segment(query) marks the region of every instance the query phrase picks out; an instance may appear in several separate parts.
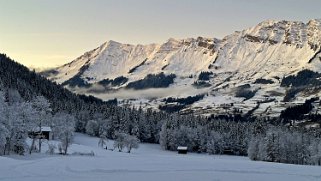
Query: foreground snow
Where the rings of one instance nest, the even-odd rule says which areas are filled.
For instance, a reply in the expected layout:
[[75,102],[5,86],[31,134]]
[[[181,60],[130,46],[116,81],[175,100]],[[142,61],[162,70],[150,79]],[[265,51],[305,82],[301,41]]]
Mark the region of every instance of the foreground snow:
[[[151,180],[155,181],[160,180],[182,180],[186,181],[203,180],[201,181],[210,180],[214,181],[223,180],[289,180],[293,181],[316,180],[321,180],[321,176],[320,167],[310,166],[303,166],[250,161],[247,157],[225,156],[213,156],[202,154],[196,154],[190,153],[186,155],[179,155],[174,152],[162,151],[158,145],[142,144],[138,150],[134,150],[131,154],[114,151],[104,150],[97,147],[98,139],[81,134],[76,134],[75,141],[68,153],[78,152],[87,153],[94,152],[96,156],[50,156],[42,154],[35,154],[23,157],[18,156],[0,157],[0,180],[24,180],[28,181],[59,180],[73,180],[77,181],[86,180],[135,180],[144,181]],[[111,147],[112,141],[107,144]]]

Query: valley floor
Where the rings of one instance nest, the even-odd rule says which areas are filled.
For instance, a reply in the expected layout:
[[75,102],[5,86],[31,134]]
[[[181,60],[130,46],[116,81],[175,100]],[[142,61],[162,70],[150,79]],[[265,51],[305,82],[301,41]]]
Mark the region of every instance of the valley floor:
[[[264,181],[277,180],[302,181],[321,180],[321,176],[320,167],[314,166],[304,166],[262,162],[254,162],[245,157],[231,156],[223,156],[189,153],[186,155],[179,155],[175,152],[163,151],[159,145],[145,144],[141,144],[139,150],[133,150],[130,154],[123,152],[113,151],[101,149],[97,147],[98,139],[81,134],[76,134],[74,142],[68,153],[79,152],[90,153],[92,150],[96,156],[61,156],[59,155],[51,156],[43,154],[36,154],[24,156],[16,156],[0,157],[0,181],[8,180],[13,181],[17,180],[32,181],[49,181],[66,180],[71,181],[112,180],[123,181],[127,180],[140,181],[164,181],[177,181],[181,180],[186,181],[193,181],[200,180],[204,181],[235,180],[241,181],[256,180]],[[108,142],[110,148],[113,142]]]

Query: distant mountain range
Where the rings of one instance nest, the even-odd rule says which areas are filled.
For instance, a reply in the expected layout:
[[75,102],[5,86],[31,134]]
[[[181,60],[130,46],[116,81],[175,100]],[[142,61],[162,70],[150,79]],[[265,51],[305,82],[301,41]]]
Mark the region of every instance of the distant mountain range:
[[[109,99],[118,98],[121,104],[145,105],[147,107],[169,111],[181,111],[181,113],[210,114],[216,113],[221,114],[236,112],[243,114],[250,114],[268,116],[278,116],[282,110],[289,106],[302,103],[308,98],[320,96],[321,91],[321,61],[321,19],[314,19],[306,23],[294,21],[274,21],[270,20],[262,22],[255,26],[241,31],[237,31],[221,39],[201,37],[177,40],[172,38],[162,44],[136,45],[124,44],[113,41],[108,41],[97,48],[86,53],[69,63],[57,68],[42,72],[43,75],[77,93],[84,94],[89,94],[105,100]],[[316,112],[318,106],[311,110]]]

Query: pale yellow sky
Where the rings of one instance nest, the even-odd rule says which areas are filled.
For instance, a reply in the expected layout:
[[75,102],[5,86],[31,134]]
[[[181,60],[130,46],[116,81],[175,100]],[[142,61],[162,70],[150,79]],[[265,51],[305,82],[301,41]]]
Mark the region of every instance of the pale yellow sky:
[[5,53],[12,58],[17,61],[21,63],[30,67],[37,68],[55,67],[71,61],[85,52],[98,46],[105,41],[106,37],[100,35],[90,36],[78,34],[68,34],[64,35],[60,34],[18,34],[1,34],[0,47],[1,53]]
[[86,52],[109,40],[135,44],[160,43],[171,37],[176,38],[196,37],[200,36],[221,38],[237,30],[241,30],[253,26],[266,19],[307,21],[310,19],[321,18],[321,0],[224,0],[106,0],[0,0],[0,53],[5,53],[12,58],[30,67],[53,67],[69,62]]

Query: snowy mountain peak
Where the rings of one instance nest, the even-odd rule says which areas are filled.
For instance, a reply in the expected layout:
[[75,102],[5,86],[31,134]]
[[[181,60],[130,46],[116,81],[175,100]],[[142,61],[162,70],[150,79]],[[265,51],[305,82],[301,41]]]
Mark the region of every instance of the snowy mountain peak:
[[[129,84],[133,85],[143,85],[149,88],[168,88],[167,92],[159,95],[152,94],[151,97],[162,98],[169,96],[188,96],[207,93],[211,99],[199,104],[206,107],[208,103],[212,104],[216,94],[227,96],[230,102],[240,101],[239,97],[235,99],[235,92],[238,86],[250,85],[252,91],[258,92],[254,99],[261,100],[270,94],[264,91],[277,92],[281,100],[287,90],[280,88],[281,78],[295,74],[302,70],[307,69],[320,72],[321,68],[321,19],[314,19],[306,23],[295,21],[282,21],[270,20],[264,21],[253,27],[241,31],[237,31],[221,39],[203,37],[180,39],[169,38],[164,44],[133,45],[120,43],[112,40],[105,43],[99,47],[86,53],[70,63],[51,71],[50,79],[60,83],[79,93],[91,94],[107,99],[115,97],[107,92],[112,91],[126,90]],[[159,80],[159,85],[147,79],[149,74],[161,75],[176,75],[172,81],[163,77],[166,81],[173,82],[168,85]],[[255,83],[258,79],[271,83],[267,86],[262,86]],[[97,85],[104,85],[97,90]],[[138,89],[144,89],[144,87],[134,87]],[[146,89],[142,97],[146,96]],[[103,94],[97,95],[96,91]]]
[[269,20],[263,22],[256,26],[248,29],[243,32],[244,36],[248,41],[257,42],[267,42],[271,44],[283,43],[296,46],[302,48],[305,44],[309,44],[314,51],[319,44],[321,39],[320,32],[321,28],[319,20],[311,20],[306,24],[302,22],[296,21],[279,21]]
[[171,37],[168,41],[161,45],[160,50],[161,51],[169,51],[176,50],[182,46],[183,44],[182,45],[183,40],[179,40],[172,38]]
[[313,19],[308,22],[308,25],[315,26],[319,26],[320,28],[321,24],[321,18],[319,19]]
[[110,48],[116,47],[119,48],[122,44],[118,42],[111,40],[108,41],[104,43],[99,47],[101,47],[105,50],[104,51]]
[[110,40],[106,42],[108,45],[118,45],[122,43],[112,40]]

